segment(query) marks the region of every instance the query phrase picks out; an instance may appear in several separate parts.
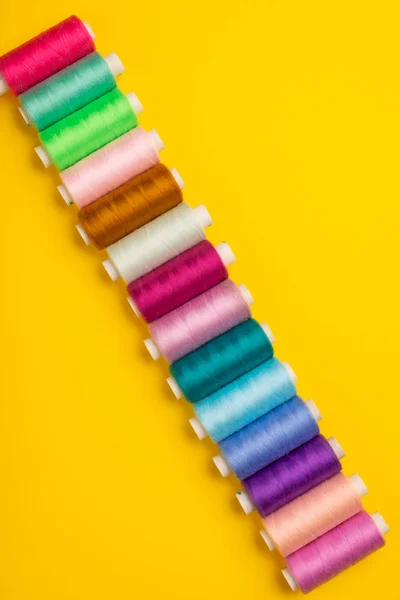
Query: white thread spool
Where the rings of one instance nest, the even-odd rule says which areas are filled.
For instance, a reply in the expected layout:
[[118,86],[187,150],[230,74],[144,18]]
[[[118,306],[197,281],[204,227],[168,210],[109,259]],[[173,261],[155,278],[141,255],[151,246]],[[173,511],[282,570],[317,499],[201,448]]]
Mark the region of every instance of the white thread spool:
[[[84,228],[81,224],[76,224],[76,228],[81,237],[87,246],[90,245],[91,241]],[[180,189],[183,189],[185,186],[184,182],[178,171],[174,168],[170,170],[170,171],[174,178]]]
[[[9,87],[3,76],[0,73],[0,95],[2,95],[9,91]],[[87,21],[82,21],[83,24],[87,30],[91,38],[95,41],[96,37],[93,30]]]
[[[386,535],[390,530],[388,525],[382,516],[378,511],[370,515],[377,527],[382,536]],[[288,567],[287,567],[281,571],[284,577],[292,591],[295,591],[300,588],[294,576]]]
[[[175,378],[170,376],[166,378],[168,384],[175,396],[175,397],[179,399],[183,397],[184,395],[177,382]],[[275,338],[270,328],[266,323],[261,323],[260,326],[264,331],[272,345],[275,342]],[[129,297],[128,300],[129,302]]]
[[[44,146],[40,145],[34,148],[35,151],[46,168],[50,167],[53,163],[51,158]],[[126,96],[133,109],[135,114],[139,114],[143,111],[143,107],[136,95],[132,92],[128,92]]]
[[112,280],[116,280],[120,277],[128,284],[152,270],[205,239],[204,229],[212,224],[212,220],[205,206],[201,205],[194,208],[189,207],[185,202],[181,204],[116,242],[107,248],[109,259],[103,262],[104,267]]
[[[204,426],[197,417],[192,417],[189,421],[193,429],[200,440],[203,439],[209,435]],[[232,472],[230,467],[227,462],[222,455],[213,458],[213,460],[219,470],[224,477],[228,475]],[[293,383],[297,383],[297,377],[293,369],[286,361],[282,363]],[[316,409],[315,404],[311,401],[313,405]],[[226,473],[225,475],[222,473]]]
[[[254,505],[250,497],[246,491],[241,491],[236,493],[236,497],[245,513],[248,514],[256,510],[256,506]],[[330,446],[338,459],[341,460],[345,455],[345,454],[341,446],[338,442],[335,437],[330,437],[327,441]],[[214,458],[219,458],[218,456]]]
[[[223,242],[214,247],[219,255],[223,263],[226,267],[230,265],[236,261],[236,258],[231,248],[226,242]],[[128,295],[127,300],[132,309],[137,317],[139,318],[142,316],[140,311],[132,297]]]
[[[112,53],[103,58],[107,64],[111,72],[115,78],[122,74],[125,70],[124,66],[122,62],[116,53]],[[32,125],[32,120],[26,108],[21,104],[18,109],[24,120],[27,125]],[[77,62],[67,68],[67,70],[71,67],[76,67],[81,61]],[[57,72],[53,77],[58,76]]]
[[[151,337],[144,340],[144,343],[148,351],[153,359],[156,360],[160,358],[162,354],[156,342]],[[249,306],[253,304],[254,300],[252,296],[247,287],[243,284],[238,286],[238,287],[244,299]]]

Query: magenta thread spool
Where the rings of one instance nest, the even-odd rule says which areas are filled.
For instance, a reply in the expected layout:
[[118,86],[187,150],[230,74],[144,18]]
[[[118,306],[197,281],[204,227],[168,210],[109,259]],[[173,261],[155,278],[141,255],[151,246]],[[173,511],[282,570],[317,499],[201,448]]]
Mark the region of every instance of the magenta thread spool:
[[227,243],[222,243],[215,247],[210,242],[206,240],[196,245],[142,277],[129,284],[127,289],[129,294],[128,301],[137,316],[142,317],[148,323],[154,321],[189,301],[228,278],[227,267],[235,261],[235,256]]
[[345,455],[342,448],[335,438],[325,439],[322,435],[318,435],[311,440],[291,452],[285,456],[247,478],[243,480],[244,491],[237,493],[237,498],[247,515],[256,509],[263,518],[341,471],[342,467],[340,461]]

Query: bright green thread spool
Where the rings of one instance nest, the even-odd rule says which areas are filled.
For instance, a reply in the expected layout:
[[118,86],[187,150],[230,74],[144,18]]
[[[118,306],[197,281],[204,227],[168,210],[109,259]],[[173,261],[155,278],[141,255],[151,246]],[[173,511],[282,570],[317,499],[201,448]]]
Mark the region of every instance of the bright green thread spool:
[[[39,135],[43,147],[38,147],[36,151],[47,166],[53,162],[59,170],[64,170],[134,128],[138,125],[138,118],[131,104],[131,100],[117,88],[43,131]],[[42,158],[44,148],[46,156]],[[132,98],[132,102],[138,101]]]
[[272,357],[274,353],[272,344],[274,339],[271,333],[265,325],[261,325],[253,319],[249,319],[173,363],[170,368],[171,373],[183,394],[191,402],[195,402],[205,397],[236,379]]
[[41,83],[38,84],[20,96],[21,106],[20,111],[28,123],[33,125],[40,131],[44,130],[116,88],[115,77],[123,72],[123,66],[116,55],[112,54],[104,58],[98,53],[94,52]]

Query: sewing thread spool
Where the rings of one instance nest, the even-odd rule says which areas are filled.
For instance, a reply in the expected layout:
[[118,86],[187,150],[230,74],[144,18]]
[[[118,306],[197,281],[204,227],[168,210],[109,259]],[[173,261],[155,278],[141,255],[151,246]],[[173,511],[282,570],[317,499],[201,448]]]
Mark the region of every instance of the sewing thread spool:
[[205,239],[204,229],[212,224],[212,220],[205,206],[200,205],[192,209],[185,202],[157,218],[108,247],[107,252],[110,258],[102,263],[104,267],[112,280],[116,280],[120,277],[128,284],[170,260],[181,253]]
[[175,207],[183,201],[182,189],[185,184],[176,169],[169,170],[165,165],[158,164],[99,199],[80,210],[78,214],[78,219],[80,223],[77,228],[86,244],[92,243],[99,249],[103,249]]
[[202,439],[208,435],[217,443],[240,430],[296,395],[295,383],[297,379],[295,374],[289,365],[271,357],[271,359],[255,368],[239,378],[198,402],[194,406],[196,417],[189,420],[198,437]]
[[293,591],[300,588],[303,593],[308,593],[365,558],[385,545],[384,535],[389,531],[389,527],[379,513],[369,514],[363,511],[357,514],[319,538],[288,556],[286,560],[287,568],[281,571]]
[[339,473],[263,519],[263,529],[260,533],[270,550],[277,549],[282,556],[286,557],[333,529],[362,510],[362,503],[361,498],[369,492],[362,479],[356,474],[347,478],[343,473]]
[[163,142],[155,129],[147,132],[138,126],[80,161],[59,174],[63,184],[58,186],[58,191],[68,205],[74,203],[80,208],[84,207],[159,163],[159,153],[164,147]]
[[236,493],[237,498],[246,514],[250,513],[256,509],[263,518],[268,515],[340,472],[342,467],[340,461],[344,456],[343,450],[335,438],[325,439],[322,435],[318,435],[312,439],[278,460],[247,478],[243,482],[244,491]]
[[239,479],[247,478],[311,439],[319,433],[319,427],[317,421],[321,420],[321,415],[313,401],[309,400],[304,403],[300,398],[295,396],[220,442],[221,455],[215,456],[213,460],[220,472],[224,477],[234,472]]
[[46,168],[54,163],[59,170],[66,169],[97,150],[138,125],[138,119],[137,114],[142,111],[142,107],[135,94],[131,93],[125,95],[119,89],[115,89],[99,98],[41,132],[39,136],[42,145],[34,148]]
[[273,348],[274,336],[266,323],[260,324],[253,319],[248,319],[194,351],[181,358],[170,366],[171,377],[166,378],[168,383],[177,398],[184,396],[190,402],[196,402],[216,391],[262,363],[272,358],[274,352]]
[[137,316],[142,317],[149,323],[163,316],[226,279],[228,275],[227,267],[235,261],[235,256],[227,243],[222,243],[215,247],[210,242],[205,240],[182,253],[144,276],[129,284],[127,289],[129,294],[128,301]]
[[115,53],[109,55],[104,58],[97,52],[93,52],[80,60],[26,91],[20,97],[21,104],[19,111],[28,125],[34,125],[38,131],[42,131],[85,106],[98,98],[115,89],[116,85],[115,78],[124,72],[123,64]]
[[10,89],[15,95],[19,95],[35,85],[67,67],[95,50],[93,42],[95,38],[94,34],[88,23],[80,21],[76,16],[72,16],[4,55],[0,57],[0,96]]
[[168,362],[173,362],[235,326],[239,323],[249,318],[251,314],[249,306],[254,302],[252,296],[244,285],[238,286],[228,279],[153,322],[149,326],[149,330],[152,337],[143,341],[154,360],[163,355]]

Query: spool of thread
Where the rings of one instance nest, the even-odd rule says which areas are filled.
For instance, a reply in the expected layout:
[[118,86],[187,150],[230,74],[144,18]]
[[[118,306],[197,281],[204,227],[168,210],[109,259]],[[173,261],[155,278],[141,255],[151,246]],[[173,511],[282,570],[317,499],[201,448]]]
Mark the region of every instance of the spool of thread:
[[322,435],[318,435],[312,439],[278,460],[247,478],[243,481],[244,491],[237,493],[237,498],[246,514],[250,513],[256,509],[262,517],[267,516],[341,471],[342,466],[340,461],[344,456],[343,450],[335,438],[325,439]]
[[196,402],[216,391],[262,363],[273,357],[273,345],[275,338],[266,323],[260,324],[253,319],[248,319],[194,351],[188,354],[172,364],[170,368],[172,377],[166,379],[177,398],[184,396],[190,402]]
[[128,235],[106,249],[110,259],[103,262],[104,267],[112,280],[116,280],[120,277],[128,284],[170,260],[182,252],[197,244],[205,239],[204,229],[212,224],[212,220],[205,206],[200,205],[192,209],[185,202],[180,205]]
[[74,203],[80,208],[84,207],[133,178],[159,163],[159,152],[165,147],[158,133],[154,129],[147,132],[138,126],[60,173],[62,184],[57,187],[62,197],[68,205]]
[[76,16],[72,16],[4,55],[0,57],[0,96],[10,89],[15,95],[19,95],[35,85],[67,67],[95,50],[93,42],[95,38],[94,34],[88,23],[80,21]]
[[251,317],[251,313],[249,307],[254,301],[250,293],[244,285],[236,286],[233,281],[227,279],[189,302],[158,319],[149,325],[149,330],[152,337],[145,340],[144,342],[151,356],[156,359],[163,355],[168,362],[172,362],[189,353],[243,321]]
[[115,77],[123,73],[124,67],[117,55],[113,53],[103,58],[98,52],[93,52],[80,60],[26,91],[20,97],[21,104],[19,111],[28,125],[34,125],[40,132],[77,111],[98,98],[115,89],[116,85]]
[[135,94],[131,93],[125,95],[118,89],[113,90],[43,131],[39,135],[42,145],[34,148],[46,168],[54,163],[59,170],[66,169],[110,142],[137,126],[138,122],[137,114],[142,111],[142,107]]
[[137,316],[142,317],[149,323],[163,316],[226,279],[228,275],[227,267],[235,261],[235,256],[227,243],[222,243],[215,247],[210,242],[206,240],[196,245],[154,270],[128,285],[128,301]]
[[360,476],[356,474],[348,478],[342,472],[338,474],[263,519],[263,529],[260,533],[270,550],[277,549],[282,556],[286,557],[333,529],[362,510],[362,497],[367,494],[368,490]]
[[234,472],[239,479],[247,478],[311,439],[319,433],[318,421],[321,419],[321,415],[313,401],[304,402],[296,396],[289,400],[220,442],[221,455],[214,457],[214,461],[221,474],[225,477]]
[[384,535],[389,531],[389,527],[379,513],[369,514],[362,511],[314,541],[287,557],[286,562],[287,568],[281,571],[293,591],[300,588],[303,593],[308,593],[365,558],[385,545]]
[[99,249],[105,248],[180,204],[183,200],[182,191],[184,183],[176,169],[170,170],[162,164],[158,164],[99,199],[80,210],[77,217],[81,224],[76,227],[87,245],[91,242]]
[[286,363],[282,363],[275,358],[271,359],[205,398],[194,405],[196,417],[189,420],[200,440],[209,435],[215,442],[219,442],[243,428],[296,395],[295,383],[297,378],[290,366]]

